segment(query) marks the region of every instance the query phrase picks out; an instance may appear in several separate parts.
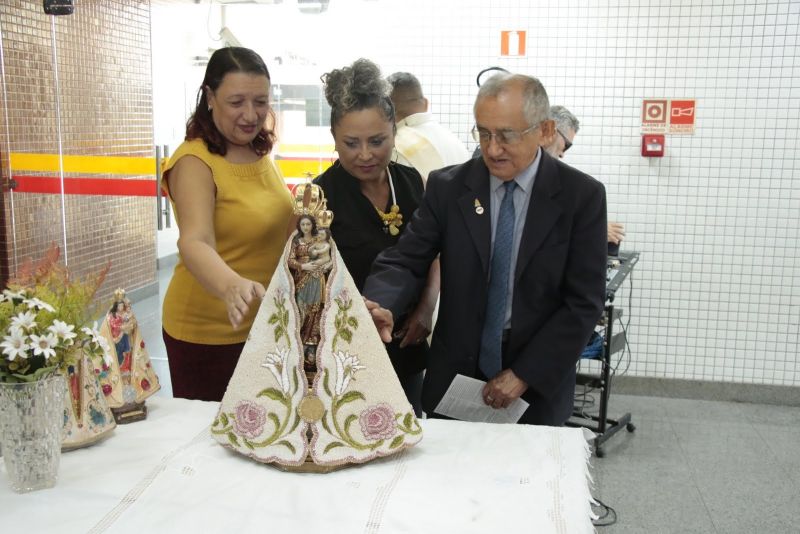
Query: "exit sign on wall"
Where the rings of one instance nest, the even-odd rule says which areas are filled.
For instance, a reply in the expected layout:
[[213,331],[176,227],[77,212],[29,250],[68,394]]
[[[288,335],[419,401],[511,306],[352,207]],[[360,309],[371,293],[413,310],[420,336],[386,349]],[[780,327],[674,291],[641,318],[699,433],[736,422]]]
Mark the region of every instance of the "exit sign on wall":
[[526,31],[514,30],[516,31],[501,31],[501,39],[500,56],[526,56]]

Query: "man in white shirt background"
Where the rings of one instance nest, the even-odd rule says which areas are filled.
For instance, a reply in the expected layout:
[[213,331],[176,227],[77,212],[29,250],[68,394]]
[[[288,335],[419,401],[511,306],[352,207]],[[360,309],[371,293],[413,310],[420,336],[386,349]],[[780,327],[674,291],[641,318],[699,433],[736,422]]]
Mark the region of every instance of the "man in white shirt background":
[[464,143],[453,133],[439,123],[428,110],[429,106],[428,99],[424,96],[419,80],[412,74],[405,72],[396,72],[386,79],[392,85],[391,99],[395,108],[397,131],[395,142],[395,160],[399,163],[415,168],[426,181],[430,171],[451,165],[463,163],[470,157]]

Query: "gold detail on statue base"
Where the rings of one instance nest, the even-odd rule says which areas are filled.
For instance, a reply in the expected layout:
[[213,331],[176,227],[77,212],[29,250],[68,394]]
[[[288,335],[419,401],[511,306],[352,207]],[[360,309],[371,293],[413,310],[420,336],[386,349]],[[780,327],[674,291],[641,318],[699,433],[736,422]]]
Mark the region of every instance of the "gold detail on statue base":
[[399,210],[399,206],[397,204],[393,204],[390,208],[390,212],[386,213],[377,208],[375,209],[383,222],[384,226],[388,228],[388,232],[393,236],[397,236],[399,233],[399,226],[403,225],[402,219],[403,217]]
[[270,463],[269,465],[285,472],[306,473],[314,473],[323,474],[349,467],[356,464],[328,465],[320,465],[315,463],[309,454],[303,463],[297,466],[284,465],[277,463]]
[[319,421],[323,416],[325,410],[322,401],[316,396],[310,395],[303,398],[299,404],[298,411],[299,416],[306,422],[311,423]]
[[110,408],[117,424],[123,424],[130,423],[146,419],[147,415],[147,408],[144,402],[128,404],[119,408]]

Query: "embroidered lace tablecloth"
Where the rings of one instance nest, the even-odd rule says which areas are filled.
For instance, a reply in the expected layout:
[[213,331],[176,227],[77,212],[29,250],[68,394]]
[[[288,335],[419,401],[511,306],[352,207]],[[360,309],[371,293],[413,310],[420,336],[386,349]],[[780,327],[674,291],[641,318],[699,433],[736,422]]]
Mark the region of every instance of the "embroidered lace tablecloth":
[[58,483],[53,489],[18,495],[10,491],[4,468],[0,466],[0,523],[6,531],[46,532],[137,533],[191,532],[360,533],[574,533],[592,533],[588,472],[588,447],[582,429],[480,424],[437,420],[423,420],[424,440],[416,447],[392,457],[326,474],[286,473],[230,452],[211,439],[208,428],[219,406],[215,403],[153,397],[148,400],[149,416],[145,421],[119,426],[108,439],[94,446],[63,454]]

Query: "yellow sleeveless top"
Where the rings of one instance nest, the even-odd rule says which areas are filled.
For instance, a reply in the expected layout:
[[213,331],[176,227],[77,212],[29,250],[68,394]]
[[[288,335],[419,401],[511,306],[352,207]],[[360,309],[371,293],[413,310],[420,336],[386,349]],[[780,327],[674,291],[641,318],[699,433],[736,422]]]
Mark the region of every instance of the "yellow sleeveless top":
[[[235,164],[227,162],[222,156],[210,153],[202,140],[197,139],[182,143],[164,169],[165,178],[180,158],[189,155],[197,157],[210,168],[216,188],[214,223],[217,252],[227,265],[243,277],[268,285],[286,242],[286,233],[293,207],[292,198],[279,171],[268,155],[250,164]],[[239,329],[234,330],[229,321],[225,303],[207,292],[179,259],[164,299],[162,323],[166,332],[175,339],[198,344],[219,345],[245,342],[260,303],[255,302]],[[166,179],[163,187],[168,190]]]

